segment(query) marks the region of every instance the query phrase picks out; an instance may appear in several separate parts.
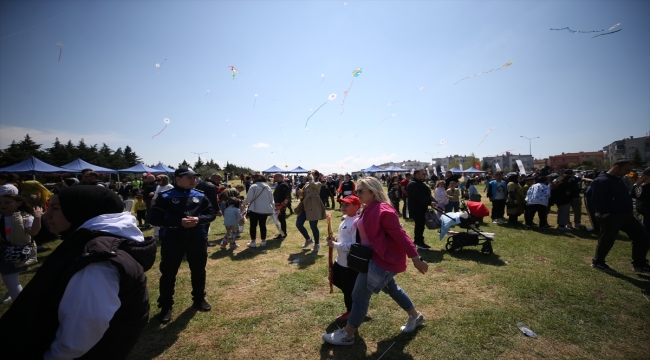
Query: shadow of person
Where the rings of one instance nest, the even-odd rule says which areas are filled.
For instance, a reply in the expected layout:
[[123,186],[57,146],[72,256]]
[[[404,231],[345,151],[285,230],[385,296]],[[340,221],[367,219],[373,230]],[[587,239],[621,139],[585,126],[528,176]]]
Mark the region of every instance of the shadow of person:
[[442,262],[444,255],[445,250],[439,250],[439,251],[428,249],[430,250],[423,251],[419,251],[419,253],[423,260],[430,264]]
[[286,260],[290,263],[294,263],[298,260],[297,264],[299,269],[305,269],[311,265],[315,264],[316,260],[325,256],[326,255],[313,253],[308,249],[304,249],[299,253],[291,253]]
[[150,359],[155,358],[164,352],[168,348],[172,346],[178,339],[179,335],[187,326],[190,321],[198,311],[198,310],[190,306],[177,316],[172,318],[171,322],[165,325],[161,324],[158,318],[158,312],[157,308],[152,308],[151,311],[156,313],[149,321],[143,330],[139,339],[127,358],[130,359]]
[[414,339],[417,333],[422,326],[421,326],[411,333],[401,333],[389,339],[383,340],[377,343],[377,350],[368,357],[374,359],[382,358],[383,359],[413,359],[413,356],[404,352],[404,348]]
[[502,266],[506,265],[504,261],[500,259],[500,255],[494,253],[487,255],[480,252],[480,248],[477,247],[477,249],[473,251],[468,249],[464,250],[452,251],[448,254],[456,258],[466,260],[470,260],[482,264],[497,266]]

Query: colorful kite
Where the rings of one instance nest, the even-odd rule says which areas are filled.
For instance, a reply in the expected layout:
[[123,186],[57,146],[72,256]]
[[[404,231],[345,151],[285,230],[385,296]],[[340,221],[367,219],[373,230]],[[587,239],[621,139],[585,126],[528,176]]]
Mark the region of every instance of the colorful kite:
[[477,147],[481,145],[487,137],[491,131],[492,132],[495,128],[493,127],[489,129],[485,135],[483,139],[477,146]]
[[582,31],[576,31],[572,30],[568,27],[566,27],[564,28],[556,29],[552,28],[549,30],[555,30],[557,31],[566,30],[573,33],[588,33],[601,32],[605,31],[604,29],[602,30]]
[[232,79],[234,80],[237,73],[239,73],[239,71],[233,66],[228,66],[228,67],[232,72]]
[[362,73],[362,69],[360,68],[355,69],[352,73],[353,78],[354,77],[359,77]]
[[[321,108],[326,104],[327,104],[327,101],[324,103],[311,114],[306,121],[305,127],[305,131],[309,131],[307,127],[309,119]],[[328,100],[331,100],[329,101],[336,99],[337,95],[335,94],[331,94],[328,96]]]
[[164,125],[163,129],[153,136],[152,135],[152,139],[157,136],[165,130],[167,126],[170,122],[170,119],[168,118],[164,118],[163,123],[164,121],[165,127]]
[[60,48],[60,52],[58,60],[59,63],[61,58],[62,53],[62,49],[63,45],[61,42],[57,42],[57,44]]
[[600,36],[602,36],[612,34],[620,31],[623,29],[620,29],[613,31],[597,35],[592,37],[593,38]]
[[344,91],[344,97],[343,101],[341,105],[342,109],[342,113],[341,111],[340,116],[344,111],[344,103],[346,99],[347,95],[353,84],[353,80],[350,85],[350,86],[347,91]]
[[466,77],[460,80],[453,84],[454,85],[455,85],[464,80],[467,79],[471,78],[492,72],[493,71],[499,70],[503,68],[505,68],[513,64],[513,62],[508,62],[500,67],[491,69],[487,71],[481,72],[478,73],[468,77]]

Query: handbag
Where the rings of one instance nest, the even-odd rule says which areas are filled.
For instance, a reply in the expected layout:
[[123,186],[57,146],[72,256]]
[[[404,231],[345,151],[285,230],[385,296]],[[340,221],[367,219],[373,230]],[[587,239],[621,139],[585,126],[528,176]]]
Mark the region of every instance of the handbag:
[[7,245],[5,249],[4,256],[4,262],[7,263],[16,264],[24,262],[29,258],[32,252],[33,243],[25,245]]
[[366,246],[360,245],[360,238],[359,231],[357,228],[356,235],[356,242],[351,245],[349,253],[347,257],[347,267],[360,273],[368,273],[368,266],[373,253],[372,248]]
[[432,209],[428,209],[425,213],[425,225],[428,229],[432,230],[439,229],[441,226],[441,222],[435,211]]

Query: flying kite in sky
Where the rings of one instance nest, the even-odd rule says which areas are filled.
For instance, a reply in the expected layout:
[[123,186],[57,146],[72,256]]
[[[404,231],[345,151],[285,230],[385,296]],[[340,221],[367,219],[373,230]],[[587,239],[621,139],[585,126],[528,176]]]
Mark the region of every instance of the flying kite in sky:
[[[311,117],[321,108],[327,103],[327,101],[324,103],[311,114],[306,121],[305,127],[305,131],[309,131],[307,127],[308,122]],[[337,96],[336,94],[331,94],[328,96],[328,100],[335,100]]]
[[396,115],[394,112],[391,116],[387,117],[384,119],[380,121],[380,123],[384,122],[386,120],[392,118],[390,117],[395,117]]
[[439,146],[444,146],[445,144],[445,140],[443,139],[441,140],[440,141],[438,145]]
[[482,74],[486,74],[496,70],[501,70],[499,69],[505,68],[513,64],[513,62],[508,62],[500,67],[491,69],[487,71],[481,72],[478,73],[468,77],[466,77],[460,80],[453,84],[454,85],[455,85],[464,80],[467,79],[482,75]]
[[157,63],[155,64],[156,68],[160,68],[164,62],[168,59],[164,59],[164,61],[160,63]]
[[350,86],[347,91],[344,91],[344,98],[341,105],[342,110],[340,114],[341,116],[344,111],[344,103],[346,99],[348,93],[352,86],[354,81],[352,81],[350,85]]
[[254,94],[254,103],[253,108],[255,108],[256,100],[258,96],[258,94]]
[[319,84],[319,85],[324,81],[325,75],[326,74],[322,74],[320,75],[322,79],[320,83]]
[[165,130],[167,126],[170,122],[170,119],[168,118],[164,118],[163,123],[164,121],[165,127],[164,125],[163,129],[153,136],[152,135],[152,139],[157,136]]
[[360,68],[355,69],[352,73],[353,78],[354,77],[359,77],[362,73],[362,69]]
[[477,146],[477,147],[481,145],[487,137],[491,131],[492,132],[495,128],[493,127],[489,129],[485,135],[483,139]]
[[601,32],[605,31],[604,29],[602,30],[582,31],[578,31],[572,30],[568,27],[564,27],[566,28],[560,28],[558,29],[552,28],[549,30],[558,30],[556,31],[566,30],[573,33],[588,33]]
[[207,98],[208,95],[210,95],[210,90],[207,90],[206,95],[205,93],[204,99]]
[[398,101],[394,101],[392,102],[387,104],[387,106],[390,106],[395,103],[400,102]]
[[233,66],[228,66],[228,67],[232,72],[232,79],[234,80],[237,73],[239,73],[239,71]]
[[57,42],[57,44],[60,48],[60,52],[58,60],[59,63],[61,58],[62,53],[62,49],[63,45],[61,42]]
[[595,36],[591,37],[594,38],[600,36],[602,36],[612,34],[620,31],[623,29],[619,29],[617,30],[616,30],[609,32],[601,34],[599,34]]
[[620,26],[621,23],[618,23],[614,25],[607,30],[610,31],[614,29],[619,26]]

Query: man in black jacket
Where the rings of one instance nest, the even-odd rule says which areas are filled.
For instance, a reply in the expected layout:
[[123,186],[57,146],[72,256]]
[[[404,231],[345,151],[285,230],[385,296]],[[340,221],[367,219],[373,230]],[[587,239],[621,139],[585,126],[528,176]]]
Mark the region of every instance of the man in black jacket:
[[414,238],[414,243],[418,249],[428,249],[431,247],[424,242],[425,214],[432,202],[431,189],[424,183],[425,175],[424,169],[416,169],[407,187],[407,193],[409,217],[415,221]]
[[592,182],[591,187],[586,196],[590,196],[596,218],[600,223],[600,235],[592,263],[593,268],[609,273],[617,273],[605,263],[605,258],[611,249],[620,230],[624,231],[632,241],[632,258],[633,270],[638,273],[650,274],[650,269],[646,255],[648,251],[650,235],[645,230],[639,221],[634,218],[632,200],[627,188],[621,179],[633,169],[633,163],[628,160],[618,160],[607,173],[602,173]]
[[195,190],[197,173],[188,168],[180,168],[175,171],[175,188],[160,193],[152,209],[151,223],[161,227],[160,236],[161,240],[160,287],[160,294],[157,305],[161,308],[160,321],[164,323],[171,321],[171,314],[176,276],[185,255],[191,272],[191,279],[194,307],[205,312],[211,310],[211,306],[205,299],[206,266],[207,262],[207,232],[210,224],[216,217],[216,212],[203,192]]
[[277,184],[274,191],[273,196],[276,209],[279,211],[278,216],[278,221],[279,219],[281,229],[284,235],[278,234],[275,239],[282,239],[286,238],[287,234],[286,217],[286,205],[288,204],[290,195],[291,189],[288,184],[284,181],[284,177],[281,173],[274,174],[274,180]]
[[[195,189],[202,191],[207,198],[210,202],[213,208],[217,212],[217,216],[221,216],[222,213],[220,204],[219,193],[219,185],[222,178],[219,174],[212,174],[209,178],[196,185]],[[217,245],[220,241],[209,241],[208,246],[212,247]],[[209,226],[208,228],[208,234],[209,232]]]
[[153,175],[148,174],[144,183],[143,184],[143,189],[142,193],[143,195],[143,199],[146,205],[146,215],[144,227],[147,228],[151,227],[150,221],[151,213],[151,205],[152,201],[157,185],[155,178]]
[[131,194],[131,193],[133,189],[132,185],[128,184],[127,180],[123,178],[122,183],[118,190],[118,195],[122,196],[122,200],[127,200]]

